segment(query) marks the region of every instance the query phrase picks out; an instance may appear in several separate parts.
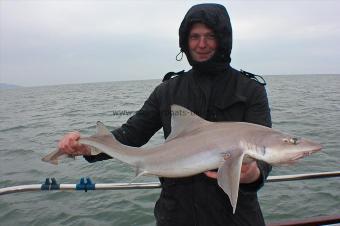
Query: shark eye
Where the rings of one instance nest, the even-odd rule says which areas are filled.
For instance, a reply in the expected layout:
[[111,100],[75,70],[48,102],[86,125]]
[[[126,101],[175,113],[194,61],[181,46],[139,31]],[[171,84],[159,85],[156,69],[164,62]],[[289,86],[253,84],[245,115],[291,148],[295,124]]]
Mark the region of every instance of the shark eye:
[[296,145],[297,144],[299,143],[299,139],[295,137],[291,137],[293,138],[285,138],[284,137],[283,142]]
[[298,138],[294,137],[292,138],[290,138],[289,142],[296,145],[297,143],[298,145]]
[[284,137],[283,142],[288,143],[289,143],[289,139],[285,138]]

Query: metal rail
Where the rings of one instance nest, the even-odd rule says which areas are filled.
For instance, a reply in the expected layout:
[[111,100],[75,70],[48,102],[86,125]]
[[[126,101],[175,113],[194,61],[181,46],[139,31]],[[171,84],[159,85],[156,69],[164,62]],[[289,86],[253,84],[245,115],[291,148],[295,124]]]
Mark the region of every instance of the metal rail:
[[270,176],[267,178],[267,182],[277,182],[290,181],[299,180],[314,179],[327,178],[336,177],[340,177],[340,171],[333,171],[331,172],[324,172],[314,173],[300,174],[288,175],[274,176]]
[[322,216],[314,217],[296,220],[290,220],[275,222],[267,224],[267,226],[318,226],[325,225],[323,226],[330,225],[328,226],[334,225],[332,226],[340,225],[337,223],[340,223],[340,214],[336,214],[338,215]]
[[[47,178],[44,184],[34,184],[14,186],[10,187],[0,188],[0,195],[23,192],[36,191],[64,191],[79,190],[83,191],[94,190],[118,190],[141,189],[154,189],[162,187],[159,182],[138,183],[94,183],[88,178],[81,178],[80,183],[76,184],[58,184],[54,177],[51,180]],[[336,177],[340,177],[340,171],[334,171],[332,172],[323,172],[319,173],[299,174],[290,175],[274,176],[269,176],[266,182],[278,182],[299,180],[314,179],[327,178]]]

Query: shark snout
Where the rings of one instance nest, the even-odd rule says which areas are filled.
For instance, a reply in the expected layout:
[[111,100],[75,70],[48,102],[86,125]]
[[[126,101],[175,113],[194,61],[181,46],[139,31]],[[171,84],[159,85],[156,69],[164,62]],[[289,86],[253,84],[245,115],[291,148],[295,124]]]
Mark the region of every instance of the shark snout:
[[316,152],[321,151],[322,147],[323,148],[321,144],[309,141],[306,141],[309,143],[310,149],[308,152],[311,154]]
[[298,151],[297,154],[293,155],[291,160],[294,161],[295,161],[302,158],[307,157],[311,155],[316,152],[320,151],[322,149],[322,145],[320,144],[305,140],[305,143],[300,145],[305,148],[302,148],[302,150]]
[[321,144],[319,144],[314,148],[316,149],[312,150],[313,154],[315,152],[321,151],[322,147],[323,148]]
[[306,157],[311,155],[312,154],[321,150],[323,148],[320,146],[318,147],[317,147],[312,150],[303,152],[302,155],[302,157]]

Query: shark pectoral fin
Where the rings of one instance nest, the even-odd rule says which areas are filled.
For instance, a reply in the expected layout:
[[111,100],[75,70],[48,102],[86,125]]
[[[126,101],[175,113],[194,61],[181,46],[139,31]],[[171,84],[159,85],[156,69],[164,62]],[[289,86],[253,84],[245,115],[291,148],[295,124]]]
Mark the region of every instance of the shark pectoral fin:
[[219,167],[217,175],[217,180],[219,185],[228,196],[233,209],[233,213],[235,213],[237,203],[239,188],[239,184],[243,157],[244,155],[243,150],[239,149],[236,149],[229,153],[224,157],[224,161],[222,165]]

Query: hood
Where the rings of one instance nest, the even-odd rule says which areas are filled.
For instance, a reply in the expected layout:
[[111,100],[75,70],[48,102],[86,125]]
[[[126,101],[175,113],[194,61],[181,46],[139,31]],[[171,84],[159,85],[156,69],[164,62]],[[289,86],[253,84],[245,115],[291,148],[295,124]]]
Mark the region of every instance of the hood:
[[[223,5],[217,4],[199,4],[191,7],[185,16],[180,26],[179,31],[179,45],[181,49],[186,55],[189,62],[193,67],[198,66],[201,64],[209,65],[210,64],[218,64],[229,65],[231,60],[230,56],[232,47],[232,29],[229,16],[227,10]],[[195,23],[202,23],[206,25],[214,31],[217,38],[218,46],[215,54],[212,58],[207,61],[199,63],[192,60],[189,52],[188,45],[188,37],[191,27]]]

